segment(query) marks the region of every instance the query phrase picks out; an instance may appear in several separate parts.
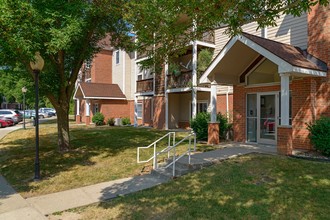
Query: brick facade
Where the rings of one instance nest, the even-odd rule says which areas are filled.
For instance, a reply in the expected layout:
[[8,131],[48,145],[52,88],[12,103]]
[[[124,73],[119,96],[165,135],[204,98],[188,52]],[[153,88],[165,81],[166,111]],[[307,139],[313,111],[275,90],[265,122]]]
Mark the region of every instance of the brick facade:
[[[308,16],[308,53],[325,62],[328,67],[328,78],[314,77],[308,77],[300,78],[294,77],[290,84],[290,89],[292,97],[292,128],[278,126],[277,130],[277,144],[279,153],[284,154],[291,154],[292,149],[313,149],[308,137],[309,133],[307,129],[307,124],[312,123],[321,116],[330,116],[330,29],[330,6],[322,7],[316,5]],[[280,85],[276,86],[269,86],[248,88],[241,85],[234,86],[233,103],[233,116],[234,140],[240,142],[246,142],[246,95],[249,93],[255,93],[276,91],[280,91]]]
[[165,97],[163,96],[155,96],[154,99],[154,114],[153,123],[153,127],[159,129],[164,129],[165,127]]
[[94,58],[91,69],[91,82],[100,83],[106,83],[111,84],[112,82],[112,51],[107,50],[103,50],[96,54]]
[[[220,112],[222,114],[226,114],[227,110],[227,101],[226,94],[220,94],[218,95],[217,96],[217,112]],[[233,94],[228,94],[228,103],[229,117],[232,118],[233,110]]]

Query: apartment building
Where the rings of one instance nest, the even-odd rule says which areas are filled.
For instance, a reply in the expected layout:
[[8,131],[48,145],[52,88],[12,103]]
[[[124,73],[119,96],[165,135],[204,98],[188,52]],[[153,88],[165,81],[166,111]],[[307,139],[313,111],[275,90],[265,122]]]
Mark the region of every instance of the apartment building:
[[[243,27],[244,33],[230,39],[223,35],[216,39],[216,44],[221,45],[219,52],[200,80],[199,84],[210,84],[215,86],[220,84],[233,85],[233,118],[234,140],[238,142],[265,144],[276,146],[279,153],[284,154],[292,154],[292,150],[301,149],[308,150],[312,148],[308,136],[307,124],[313,122],[323,115],[330,116],[330,87],[329,83],[330,73],[330,6],[324,7],[317,5],[310,12],[299,17],[295,17],[288,15],[282,15],[277,21],[277,26],[257,30],[257,24],[253,23],[248,24]],[[212,105],[213,113],[215,107]]]

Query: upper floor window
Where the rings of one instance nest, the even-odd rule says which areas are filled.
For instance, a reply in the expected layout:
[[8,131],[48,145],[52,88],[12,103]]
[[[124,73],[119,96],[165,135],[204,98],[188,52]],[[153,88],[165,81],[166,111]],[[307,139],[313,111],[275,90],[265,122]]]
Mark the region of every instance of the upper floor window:
[[119,50],[116,50],[115,53],[115,60],[116,58],[115,63],[118,64],[120,63],[120,54]]

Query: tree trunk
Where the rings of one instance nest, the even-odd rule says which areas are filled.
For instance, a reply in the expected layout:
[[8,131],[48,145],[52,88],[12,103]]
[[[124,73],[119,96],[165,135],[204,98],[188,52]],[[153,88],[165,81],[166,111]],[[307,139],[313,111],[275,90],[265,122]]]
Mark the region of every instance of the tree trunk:
[[61,107],[56,109],[57,117],[58,137],[58,144],[59,150],[60,152],[64,152],[70,150],[70,142],[69,123],[69,107],[65,108],[66,107]]

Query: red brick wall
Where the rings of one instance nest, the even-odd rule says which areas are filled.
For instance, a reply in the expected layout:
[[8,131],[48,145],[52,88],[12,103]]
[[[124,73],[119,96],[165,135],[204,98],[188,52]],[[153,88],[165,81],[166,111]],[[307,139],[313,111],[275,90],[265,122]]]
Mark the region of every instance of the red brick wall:
[[[217,112],[224,114],[227,112],[227,107],[226,94],[220,94],[222,95],[217,95]],[[229,94],[228,97],[229,114],[230,117],[232,117],[233,111],[233,94]]]
[[152,100],[150,99],[145,99],[143,103],[143,121],[144,125],[148,126],[152,126],[153,125],[151,115],[151,109],[153,108],[152,104]]
[[153,127],[159,129],[164,129],[165,127],[165,97],[163,96],[155,96],[154,99],[154,112]]
[[91,81],[94,83],[107,83],[111,84],[112,82],[112,51],[107,50],[103,50],[96,54],[96,55],[93,60],[91,71]]
[[130,117],[130,104],[128,101],[124,100],[100,100],[99,102],[98,100],[100,111],[105,116],[105,120],[106,122],[108,118],[120,118],[129,117],[131,121],[131,123],[133,123],[132,119]]

